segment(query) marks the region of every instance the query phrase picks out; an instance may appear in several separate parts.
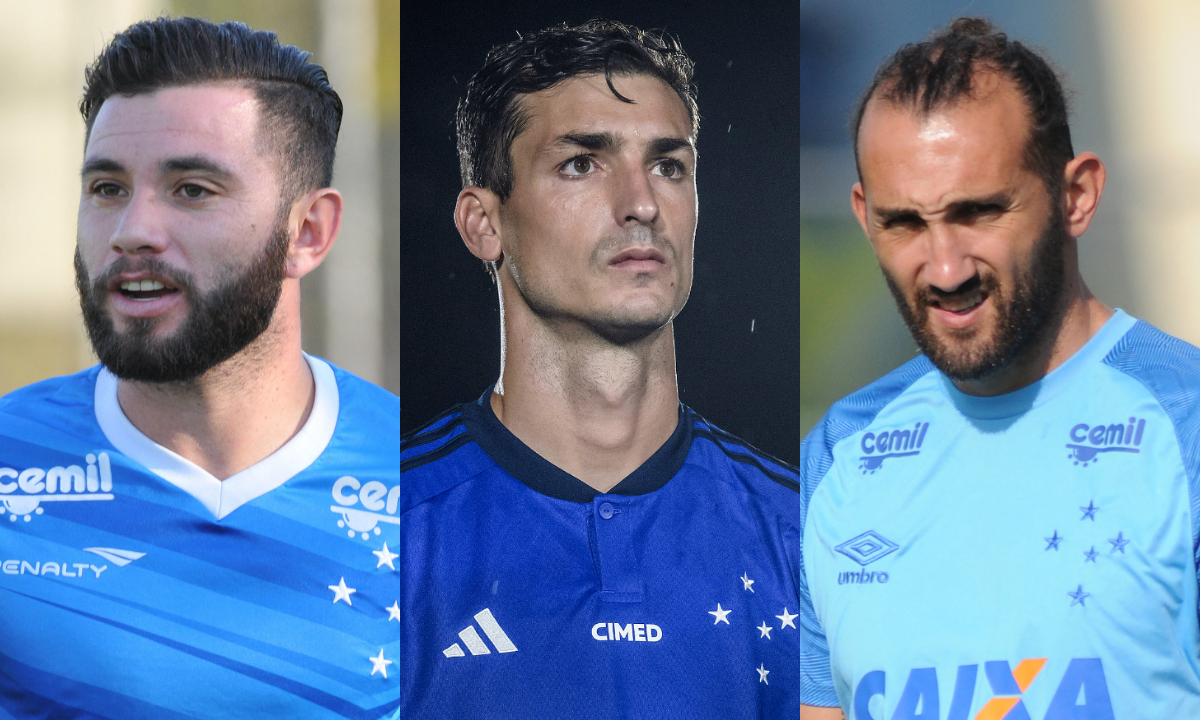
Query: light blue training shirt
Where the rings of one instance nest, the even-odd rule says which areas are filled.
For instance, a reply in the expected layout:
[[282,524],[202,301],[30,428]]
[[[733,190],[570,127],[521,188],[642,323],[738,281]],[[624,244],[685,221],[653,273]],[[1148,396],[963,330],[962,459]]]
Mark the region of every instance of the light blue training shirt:
[[1038,382],[1005,396],[977,397],[962,393],[923,356],[837,403],[802,445],[801,475],[808,500],[804,527],[802,703],[843,708],[849,720],[1090,720],[1200,717],[1200,632],[1197,617],[1197,522],[1200,475],[1200,350],[1118,311],[1078,352]]

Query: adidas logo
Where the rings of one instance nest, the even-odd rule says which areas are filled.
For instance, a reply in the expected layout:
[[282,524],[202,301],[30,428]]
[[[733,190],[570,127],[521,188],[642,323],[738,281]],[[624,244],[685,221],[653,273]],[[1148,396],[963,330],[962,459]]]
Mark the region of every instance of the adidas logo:
[[[500,626],[489,609],[486,608],[473,616],[475,620],[499,653],[516,652],[518,649],[512,642]],[[472,655],[480,655],[491,654],[490,650],[473,625],[469,625],[457,634]],[[459,643],[455,643],[443,650],[444,657],[464,657],[465,653]]]

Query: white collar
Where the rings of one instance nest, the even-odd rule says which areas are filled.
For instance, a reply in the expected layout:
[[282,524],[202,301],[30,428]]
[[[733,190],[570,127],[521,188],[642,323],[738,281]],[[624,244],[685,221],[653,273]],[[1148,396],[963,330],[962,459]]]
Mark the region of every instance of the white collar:
[[117,450],[194,497],[219,521],[241,506],[273,490],[312,464],[323,452],[332,438],[339,412],[339,395],[336,379],[330,366],[320,359],[305,355],[315,381],[315,395],[310,416],[297,434],[267,458],[221,481],[199,466],[151,440],[129,421],[120,407],[117,396],[118,379],[103,367],[98,375],[95,388],[95,414],[101,430]]

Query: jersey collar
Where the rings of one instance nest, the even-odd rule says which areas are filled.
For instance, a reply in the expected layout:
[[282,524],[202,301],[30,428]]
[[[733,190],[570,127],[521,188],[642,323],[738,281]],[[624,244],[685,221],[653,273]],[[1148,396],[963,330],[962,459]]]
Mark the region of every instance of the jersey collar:
[[124,414],[117,399],[117,379],[105,368],[101,369],[95,384],[95,415],[100,428],[114,448],[195,498],[219,521],[239,507],[275,489],[313,463],[323,452],[332,438],[339,412],[339,395],[336,379],[330,366],[319,359],[305,355],[315,381],[315,397],[309,417],[300,431],[270,456],[222,481],[191,461],[156,443],[135,427]]
[[[543,458],[513,435],[496,417],[490,403],[492,388],[488,388],[476,402],[462,405],[464,422],[473,439],[502,469],[533,490],[557,499],[587,504],[602,493]],[[606,493],[627,496],[643,495],[660,489],[680,470],[690,449],[692,439],[693,413],[680,402],[678,424],[670,438],[643,464],[623,479]]]

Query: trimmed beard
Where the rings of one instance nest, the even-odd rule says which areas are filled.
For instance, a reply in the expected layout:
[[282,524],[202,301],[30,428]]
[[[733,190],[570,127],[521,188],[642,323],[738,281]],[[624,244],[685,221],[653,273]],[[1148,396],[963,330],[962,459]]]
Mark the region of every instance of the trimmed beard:
[[[287,215],[283,214],[276,220],[265,248],[242,273],[226,272],[214,289],[206,293],[197,291],[192,273],[174,268],[155,256],[140,259],[123,256],[92,281],[77,248],[74,263],[82,313],[92,346],[101,363],[120,379],[152,383],[181,383],[191,381],[240,352],[268,329],[281,294],[290,242],[286,223]],[[138,269],[169,279],[190,307],[187,316],[174,332],[163,338],[152,337],[158,318],[127,318],[125,332],[119,332],[104,305],[109,283],[116,275]]]
[[949,295],[981,289],[994,302],[996,319],[989,338],[980,338],[981,328],[975,327],[945,331],[949,338],[939,337],[928,326],[929,308],[938,295],[928,287],[918,289],[912,299],[906,298],[892,276],[884,269],[883,274],[903,319],[919,348],[942,373],[956,381],[974,381],[982,379],[1006,367],[1030,347],[1034,346],[1062,321],[1065,281],[1065,245],[1068,238],[1061,209],[1055,206],[1044,230],[1037,240],[1028,265],[1018,273],[1011,289],[1002,288],[994,274],[975,275]]

